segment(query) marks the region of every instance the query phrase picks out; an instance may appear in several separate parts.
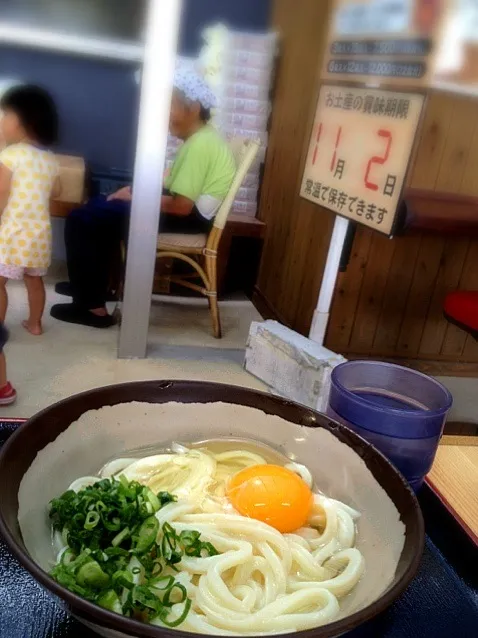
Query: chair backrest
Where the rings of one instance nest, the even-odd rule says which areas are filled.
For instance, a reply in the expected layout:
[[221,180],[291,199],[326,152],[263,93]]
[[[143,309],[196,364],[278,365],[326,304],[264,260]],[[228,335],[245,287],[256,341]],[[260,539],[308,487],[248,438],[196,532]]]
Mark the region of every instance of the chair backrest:
[[222,230],[224,227],[239,189],[245,177],[256,157],[260,147],[260,140],[251,139],[247,139],[240,137],[235,137],[230,141],[230,146],[236,162],[236,174],[228,193],[221,205],[214,219],[214,227]]

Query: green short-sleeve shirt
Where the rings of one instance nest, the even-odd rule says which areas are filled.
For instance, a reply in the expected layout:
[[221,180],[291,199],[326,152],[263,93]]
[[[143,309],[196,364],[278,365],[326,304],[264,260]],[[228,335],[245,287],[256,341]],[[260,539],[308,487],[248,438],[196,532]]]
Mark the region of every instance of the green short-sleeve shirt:
[[236,167],[233,155],[228,145],[222,136],[210,125],[205,125],[184,142],[178,152],[169,176],[165,180],[165,187],[173,193],[192,200],[203,217],[211,220],[215,215],[217,210],[229,191],[236,172]]

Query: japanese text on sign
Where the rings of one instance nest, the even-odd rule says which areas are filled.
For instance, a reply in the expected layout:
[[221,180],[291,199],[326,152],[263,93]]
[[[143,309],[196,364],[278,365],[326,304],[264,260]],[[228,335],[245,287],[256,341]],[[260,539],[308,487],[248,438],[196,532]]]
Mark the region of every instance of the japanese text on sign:
[[[389,213],[387,208],[379,208],[373,203],[369,203],[357,197],[353,197],[344,192],[327,186],[323,186],[320,182],[314,182],[311,180],[306,180],[304,194],[310,196],[324,205],[330,205],[338,208],[339,212],[348,217],[347,213],[380,225],[387,217]],[[396,176],[390,176],[390,185],[388,189],[391,197],[393,195],[394,187],[396,180]]]
[[363,60],[351,59],[331,59],[327,67],[328,73],[338,75],[351,75],[377,77],[420,79],[425,75],[427,68],[425,64],[421,62],[393,61],[386,61]]
[[410,99],[406,96],[400,99],[395,97],[386,97],[372,93],[363,95],[357,95],[352,91],[331,88],[327,91],[326,98],[326,107],[329,107],[366,113],[382,116],[405,119],[407,118],[410,106]]
[[301,189],[302,196],[341,215],[387,234],[392,232],[403,185],[423,105],[423,96],[379,90],[328,86],[322,86]]
[[397,55],[422,57],[429,54],[432,48],[430,39],[420,39],[372,40],[374,39],[362,40],[338,40],[331,43],[329,52],[333,55],[356,55],[379,56],[397,56]]

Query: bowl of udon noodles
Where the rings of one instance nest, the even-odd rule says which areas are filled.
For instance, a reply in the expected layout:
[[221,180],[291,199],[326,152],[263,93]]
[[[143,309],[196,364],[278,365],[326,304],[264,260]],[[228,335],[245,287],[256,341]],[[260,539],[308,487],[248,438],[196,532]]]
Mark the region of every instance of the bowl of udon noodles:
[[424,526],[418,502],[402,476],[375,448],[345,427],[312,410],[271,395],[238,387],[189,381],[148,381],[100,388],[63,400],[32,417],[11,436],[0,453],[0,531],[18,561],[84,624],[103,637],[186,638],[187,634],[255,636],[282,634],[328,638],[345,634],[384,611],[404,590],[416,574],[424,544]]

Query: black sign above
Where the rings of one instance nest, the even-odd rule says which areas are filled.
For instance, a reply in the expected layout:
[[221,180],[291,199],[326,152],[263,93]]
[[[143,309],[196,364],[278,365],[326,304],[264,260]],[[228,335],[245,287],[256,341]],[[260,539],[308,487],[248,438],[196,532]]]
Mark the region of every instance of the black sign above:
[[422,62],[396,61],[383,61],[347,59],[333,59],[329,61],[327,69],[328,73],[336,75],[349,75],[366,76],[419,79],[425,76],[426,70],[426,65]]
[[331,43],[330,48],[331,55],[355,55],[378,56],[406,56],[423,57],[429,55],[432,50],[432,43],[431,39],[419,38],[413,39],[378,39],[356,40],[338,40]]

